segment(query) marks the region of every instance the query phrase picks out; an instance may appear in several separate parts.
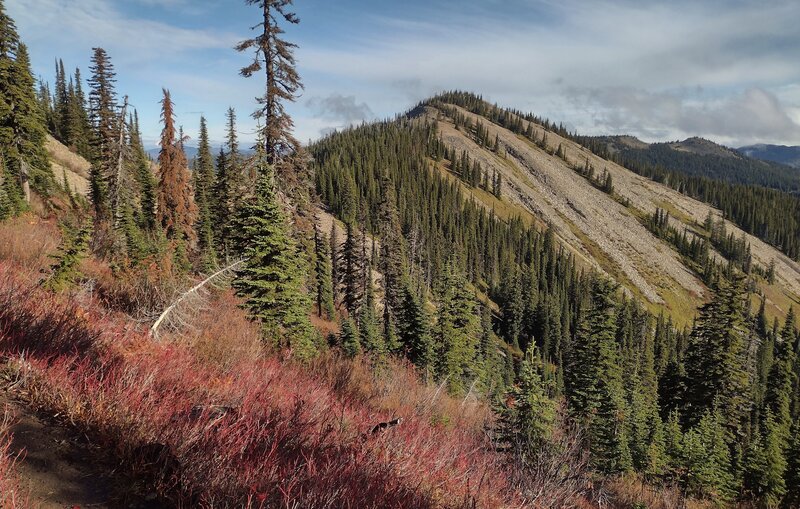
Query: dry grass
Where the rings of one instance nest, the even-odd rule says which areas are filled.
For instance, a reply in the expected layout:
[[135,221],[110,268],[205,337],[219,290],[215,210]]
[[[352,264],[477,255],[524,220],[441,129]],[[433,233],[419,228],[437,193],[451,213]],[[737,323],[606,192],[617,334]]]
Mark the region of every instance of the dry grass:
[[0,260],[8,260],[13,262],[24,270],[30,272],[38,272],[48,267],[51,262],[49,255],[54,252],[59,244],[61,237],[60,231],[54,222],[41,219],[32,214],[24,214],[0,223]]
[[30,507],[28,500],[20,486],[15,474],[14,469],[17,458],[10,450],[12,441],[11,429],[13,422],[13,414],[9,408],[5,406],[0,417],[0,506],[4,509],[21,509]]

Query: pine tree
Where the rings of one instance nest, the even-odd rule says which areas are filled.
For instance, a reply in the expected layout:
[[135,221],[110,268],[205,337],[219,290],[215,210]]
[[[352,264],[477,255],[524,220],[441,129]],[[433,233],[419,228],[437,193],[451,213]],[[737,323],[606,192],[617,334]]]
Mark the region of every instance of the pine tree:
[[631,466],[631,455],[628,447],[627,428],[628,410],[624,395],[621,363],[615,339],[616,327],[613,296],[617,287],[605,280],[596,277],[592,282],[591,293],[591,304],[579,326],[573,350],[567,385],[570,405],[574,412],[586,425],[593,461],[597,467],[606,472],[616,472],[628,470]]
[[435,355],[435,346],[430,328],[430,319],[422,301],[407,284],[404,289],[398,315],[398,332],[399,340],[407,357],[421,372],[426,373],[434,367]]
[[148,231],[155,230],[157,223],[156,218],[157,198],[156,193],[157,183],[151,167],[151,162],[143,144],[139,125],[138,112],[134,111],[131,132],[131,150],[135,168],[133,173],[139,189],[139,213],[138,222],[139,228]]
[[360,354],[361,352],[361,343],[358,328],[352,318],[347,317],[343,322],[340,337],[341,348],[347,357],[352,358]]
[[29,200],[30,187],[44,195],[48,193],[55,181],[44,146],[46,135],[45,120],[42,115],[36,95],[35,82],[31,72],[29,56],[25,45],[20,42],[13,20],[6,14],[4,5],[0,1],[0,92],[0,164],[6,177],[3,183],[5,208],[8,214],[17,213],[23,206],[23,200]]
[[83,91],[83,84],[80,69],[76,67],[74,77],[74,94],[72,95],[70,107],[72,112],[73,123],[70,128],[73,135],[75,148],[78,154],[87,159],[91,158],[90,134],[90,127],[89,116],[86,107],[86,98]]
[[298,17],[286,9],[292,4],[292,0],[246,0],[247,5],[257,5],[261,10],[263,20],[251,28],[262,30],[259,34],[238,44],[235,49],[240,52],[255,49],[253,62],[241,70],[241,76],[250,77],[263,70],[266,76],[265,93],[259,100],[260,107],[254,114],[255,119],[264,119],[263,137],[267,163],[276,168],[287,155],[291,155],[299,150],[299,144],[292,134],[293,123],[290,116],[286,113],[284,102],[294,102],[297,93],[302,87],[299,76],[295,68],[294,48],[298,47],[282,38],[284,31],[278,24],[279,17],[291,24],[299,23]]
[[97,217],[100,221],[109,221],[114,213],[111,209],[110,190],[114,185],[113,178],[114,172],[116,137],[117,133],[116,94],[114,89],[115,77],[114,69],[106,52],[101,48],[93,48],[92,65],[90,69],[92,73],[89,83],[91,89],[89,95],[89,114],[92,130],[92,149],[90,181],[92,203]]
[[379,268],[383,278],[384,300],[384,323],[388,324],[387,336],[394,334],[391,324],[397,320],[397,313],[400,308],[407,270],[405,266],[406,257],[404,243],[399,216],[395,201],[395,189],[386,170],[381,176],[381,199],[379,207],[380,242],[380,259]]
[[439,285],[435,334],[437,346],[436,361],[436,372],[438,380],[447,380],[450,391],[455,394],[464,393],[465,386],[470,384],[481,375],[475,362],[480,328],[474,295],[469,291],[467,281],[453,258],[448,263]]
[[341,265],[343,269],[340,274],[344,288],[344,296],[343,303],[350,314],[357,315],[363,301],[365,290],[364,281],[364,274],[368,270],[367,261],[364,257],[364,247],[363,240],[356,230],[355,223],[346,223],[346,237],[341,253],[342,261]]
[[217,162],[217,178],[215,190],[214,217],[215,229],[213,233],[220,255],[226,259],[235,254],[239,254],[234,246],[234,233],[231,226],[231,222],[237,211],[241,190],[241,158],[239,153],[238,136],[236,130],[236,115],[233,108],[229,108],[226,115],[227,121],[227,129],[225,149],[221,149]]
[[201,115],[200,122],[200,130],[197,156],[194,162],[193,176],[194,190],[194,200],[198,210],[196,227],[201,268],[205,271],[211,270],[216,264],[215,244],[213,233],[214,226],[212,195],[215,184],[213,160],[210,147],[206,119]]
[[731,283],[722,282],[713,300],[702,308],[696,325],[691,334],[686,354],[687,388],[686,408],[683,415],[693,422],[706,411],[716,406],[730,435],[731,441],[741,433],[744,419],[749,409],[745,396],[747,392],[748,376],[745,366],[745,344],[743,320],[743,278],[737,276]]
[[526,353],[520,369],[518,382],[510,388],[505,398],[508,403],[500,410],[498,437],[501,441],[527,456],[532,456],[538,453],[551,439],[556,420],[555,402],[547,395],[554,389],[540,376],[541,362],[535,350],[533,343]]
[[786,494],[784,502],[785,507],[796,507],[800,506],[800,420],[796,420],[793,426],[792,434],[786,454],[787,461],[787,468],[785,476],[786,486]]
[[86,252],[91,235],[92,226],[90,221],[76,232],[65,232],[65,238],[57,253],[54,257],[55,261],[50,268],[51,274],[41,283],[44,287],[54,291],[61,291],[72,285],[78,274],[78,266],[81,260],[86,256]]
[[722,502],[730,500],[735,494],[735,482],[731,470],[731,462],[730,451],[725,438],[726,433],[722,425],[722,419],[714,412],[706,410],[702,414],[697,425],[688,430],[684,436],[682,446],[684,466],[686,470],[685,481],[689,492],[696,495],[703,496]]
[[786,485],[784,477],[787,467],[787,461],[784,453],[787,443],[789,434],[784,432],[781,425],[774,420],[771,412],[767,411],[762,433],[756,433],[755,439],[750,445],[745,464],[745,473],[746,487],[752,496],[759,500],[767,507],[778,507],[786,491]]
[[182,255],[192,248],[196,239],[194,228],[197,215],[197,208],[193,199],[187,162],[182,147],[182,141],[176,138],[174,122],[174,107],[168,90],[163,89],[162,110],[161,118],[164,125],[160,141],[159,166],[160,176],[158,194],[157,218],[168,240],[172,241],[178,261],[183,264]]
[[365,296],[364,303],[360,310],[358,317],[358,325],[361,342],[365,350],[380,358],[384,356],[388,351],[384,338],[381,332],[379,320],[377,314],[373,287],[372,283],[368,283]]
[[298,358],[307,359],[313,356],[317,351],[313,337],[313,330],[308,319],[310,308],[310,297],[305,291],[306,257],[300,250],[291,235],[289,225],[276,197],[271,169],[259,154],[260,167],[254,197],[243,204],[237,215],[236,226],[247,241],[242,251],[246,261],[242,269],[238,271],[233,284],[238,294],[245,299],[244,306],[253,318],[261,323],[264,339],[276,346],[289,346]]
[[332,276],[332,267],[329,238],[322,232],[321,233],[319,224],[315,224],[314,234],[315,254],[316,296],[318,316],[331,320],[335,320],[335,313],[333,289]]

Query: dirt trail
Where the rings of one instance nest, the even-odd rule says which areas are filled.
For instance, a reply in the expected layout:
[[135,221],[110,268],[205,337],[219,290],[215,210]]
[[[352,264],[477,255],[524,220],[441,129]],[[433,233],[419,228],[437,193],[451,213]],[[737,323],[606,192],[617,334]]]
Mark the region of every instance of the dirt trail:
[[11,397],[5,388],[0,388],[0,405],[8,405],[14,413],[15,423],[12,428],[13,438],[10,451],[19,457],[13,471],[19,480],[23,493],[28,494],[31,507],[38,509],[88,508],[117,509],[156,509],[166,507],[146,497],[130,496],[128,490],[114,474],[113,469],[101,450],[75,431],[37,415]]

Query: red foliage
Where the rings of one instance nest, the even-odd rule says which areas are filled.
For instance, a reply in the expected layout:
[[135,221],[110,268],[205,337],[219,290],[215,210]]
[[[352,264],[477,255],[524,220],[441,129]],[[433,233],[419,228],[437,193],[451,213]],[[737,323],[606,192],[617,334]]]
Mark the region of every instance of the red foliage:
[[8,408],[4,408],[0,420],[0,507],[7,509],[21,509],[25,507],[29,507],[27,499],[20,487],[14,473],[14,465],[16,461],[16,456],[10,451],[12,435],[10,431],[12,423],[12,413]]
[[153,343],[129,328],[124,320],[95,309],[84,309],[59,297],[27,286],[6,263],[0,261],[0,350],[17,368],[33,399],[40,407],[63,414],[115,453],[136,473],[148,476],[161,494],[181,506],[290,507],[503,507],[523,505],[508,483],[499,459],[471,429],[438,427],[417,412],[410,412],[401,425],[372,436],[366,432],[375,424],[395,416],[332,388],[327,382],[301,368],[275,359],[239,360],[225,369],[199,361],[190,349],[179,344]]

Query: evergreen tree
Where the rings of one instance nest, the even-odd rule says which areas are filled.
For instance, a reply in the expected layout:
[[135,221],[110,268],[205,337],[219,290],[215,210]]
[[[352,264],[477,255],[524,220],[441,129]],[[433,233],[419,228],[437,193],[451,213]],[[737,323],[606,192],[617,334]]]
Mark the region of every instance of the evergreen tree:
[[529,456],[537,454],[551,439],[556,420],[555,402],[548,396],[553,388],[540,376],[541,362],[535,351],[535,345],[531,345],[527,352],[520,368],[518,382],[510,388],[505,398],[507,403],[500,411],[498,434],[500,441]]
[[436,373],[438,379],[447,381],[450,392],[457,394],[464,392],[465,387],[480,377],[475,361],[476,357],[480,328],[474,296],[468,289],[467,281],[452,258],[448,263],[439,285],[437,308],[436,333],[437,352],[436,357]]
[[616,327],[613,297],[617,287],[603,279],[597,278],[592,281],[590,306],[579,326],[574,345],[567,387],[570,405],[574,412],[586,426],[590,448],[595,465],[605,472],[616,472],[628,470],[631,466],[631,455],[628,447],[627,428],[628,410],[624,395],[621,364],[615,339]]
[[55,181],[44,146],[46,135],[45,121],[40,110],[36,95],[35,82],[31,72],[27,48],[19,39],[14,22],[6,13],[4,5],[0,1],[0,92],[0,164],[6,177],[3,184],[3,199],[7,215],[21,211],[23,200],[29,200],[30,188],[46,196]]
[[138,112],[134,110],[131,132],[131,150],[134,163],[134,176],[139,188],[140,196],[138,224],[141,229],[152,231],[156,226],[156,218],[157,198],[156,193],[157,183],[151,167],[151,162],[142,142],[141,131],[139,125]]
[[787,444],[788,433],[784,433],[781,425],[774,420],[771,412],[767,411],[764,426],[763,433],[756,433],[755,439],[750,445],[745,464],[745,473],[746,487],[751,495],[757,498],[767,507],[778,507],[786,491],[786,485],[784,477],[787,467],[787,463],[784,452]]
[[435,345],[431,333],[429,316],[425,309],[424,301],[415,294],[410,285],[406,285],[404,289],[398,315],[398,330],[399,340],[409,360],[423,373],[427,373],[434,367],[435,355]]
[[358,322],[360,338],[364,349],[369,352],[378,357],[384,356],[388,350],[383,335],[381,334],[380,325],[375,306],[375,301],[372,283],[368,283],[364,303],[360,310],[358,317]]
[[237,216],[236,226],[247,241],[242,250],[246,262],[238,272],[233,284],[238,294],[245,299],[244,306],[253,318],[261,323],[264,339],[274,345],[291,347],[294,355],[301,359],[308,359],[316,353],[312,327],[308,319],[310,300],[304,289],[307,270],[304,254],[300,251],[290,232],[290,227],[277,199],[270,168],[259,153],[260,167],[254,197],[243,204]]
[[221,149],[217,162],[217,175],[215,191],[214,229],[213,236],[217,243],[220,255],[227,260],[235,251],[232,227],[231,222],[236,213],[241,190],[241,158],[239,153],[238,136],[236,130],[236,115],[232,107],[227,110],[227,131],[225,148]]
[[359,330],[352,318],[347,317],[343,322],[340,337],[341,348],[347,357],[352,358],[360,354],[361,352],[361,342],[359,336]]
[[212,197],[213,190],[215,185],[214,176],[214,165],[209,142],[206,120],[202,115],[200,121],[200,131],[198,143],[198,153],[194,163],[193,175],[194,191],[194,200],[198,210],[196,227],[201,268],[205,271],[211,270],[216,264],[215,245],[213,233],[214,225]]
[[725,438],[726,433],[722,424],[721,418],[714,412],[705,410],[697,425],[688,430],[684,436],[682,447],[684,465],[686,470],[685,481],[688,491],[693,494],[710,498],[722,502],[730,500],[734,496],[736,487],[732,473],[730,451]]
[[793,426],[792,434],[786,456],[787,460],[787,468],[785,476],[786,486],[786,494],[783,506],[792,508],[800,506],[800,421],[796,420]]
[[107,53],[101,48],[93,48],[92,65],[90,69],[92,73],[89,83],[91,89],[89,95],[89,116],[92,129],[92,151],[90,177],[91,196],[96,216],[101,221],[109,221],[114,213],[111,209],[110,190],[115,184],[112,180],[115,174],[114,167],[116,160],[115,150],[118,122],[116,110],[115,73]]
[[253,62],[241,70],[241,76],[250,77],[263,70],[266,76],[265,93],[259,100],[259,109],[254,113],[254,117],[266,121],[262,132],[267,164],[278,167],[285,157],[299,151],[299,144],[292,134],[293,123],[290,116],[286,113],[284,102],[294,102],[297,93],[302,87],[295,65],[294,50],[297,46],[281,37],[284,31],[278,24],[279,17],[291,24],[299,24],[299,17],[286,9],[292,4],[292,0],[246,0],[246,4],[259,6],[263,20],[251,28],[262,30],[259,34],[238,44],[235,49],[241,52],[254,49]]
[[741,434],[745,418],[749,409],[746,397],[749,380],[745,364],[745,331],[743,323],[743,278],[737,276],[732,282],[722,282],[712,301],[701,308],[699,317],[690,337],[686,352],[687,392],[684,415],[692,423],[706,411],[716,406],[728,432],[730,441]]
[[380,242],[380,259],[379,268],[383,278],[384,300],[384,318],[385,326],[388,327],[387,337],[395,333],[391,324],[396,321],[398,310],[400,309],[406,275],[404,241],[401,228],[399,216],[395,201],[395,190],[389,176],[388,171],[384,171],[381,180],[381,201],[379,206]]
[[59,248],[59,252],[54,257],[55,261],[50,268],[51,273],[46,279],[42,281],[42,285],[47,288],[54,291],[61,291],[72,285],[78,274],[78,266],[82,259],[86,256],[86,252],[91,235],[91,223],[89,222],[76,232],[65,232],[65,240]]
[[314,230],[315,256],[316,291],[317,311],[319,316],[331,320],[335,320],[335,313],[333,289],[332,276],[332,267],[329,238],[321,231],[317,223]]

